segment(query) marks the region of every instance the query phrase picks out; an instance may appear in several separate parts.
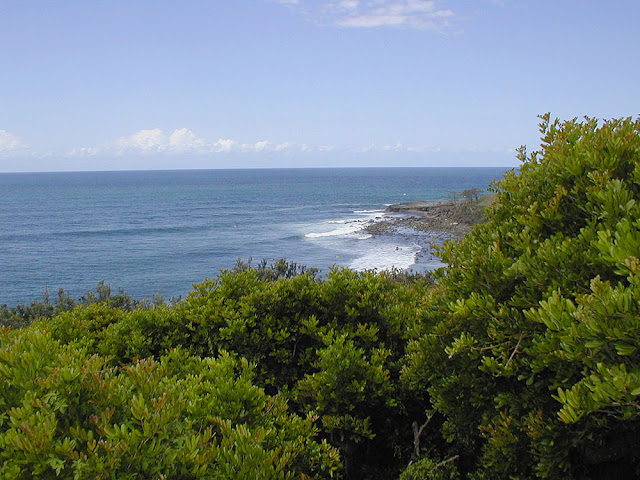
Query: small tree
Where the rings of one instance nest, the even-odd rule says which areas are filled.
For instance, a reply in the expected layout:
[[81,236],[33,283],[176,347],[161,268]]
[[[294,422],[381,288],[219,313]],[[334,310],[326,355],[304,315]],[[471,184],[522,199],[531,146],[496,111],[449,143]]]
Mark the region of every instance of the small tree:
[[462,191],[462,195],[469,204],[476,203],[478,202],[480,193],[483,192],[479,189],[474,187],[473,188],[464,190]]

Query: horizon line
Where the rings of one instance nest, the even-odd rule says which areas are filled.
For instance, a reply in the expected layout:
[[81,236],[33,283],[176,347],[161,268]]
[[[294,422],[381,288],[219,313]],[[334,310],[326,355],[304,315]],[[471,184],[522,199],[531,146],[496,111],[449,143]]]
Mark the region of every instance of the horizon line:
[[240,171],[263,170],[357,170],[374,169],[378,170],[391,169],[497,169],[517,169],[519,166],[510,166],[506,165],[498,166],[449,166],[350,166],[328,167],[248,167],[206,168],[178,168],[148,169],[125,169],[103,170],[61,170],[39,171],[0,171],[0,175],[25,174],[57,174],[80,173],[132,173],[155,172],[171,172],[224,171]]

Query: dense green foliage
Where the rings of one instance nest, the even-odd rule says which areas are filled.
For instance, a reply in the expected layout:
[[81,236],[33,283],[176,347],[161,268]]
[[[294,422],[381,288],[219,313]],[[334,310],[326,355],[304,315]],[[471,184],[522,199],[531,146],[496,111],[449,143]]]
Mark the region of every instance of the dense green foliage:
[[444,418],[443,435],[461,457],[459,466],[473,478],[527,478],[535,475],[547,478],[628,478],[639,474],[640,354],[638,350],[640,282],[640,123],[629,119],[598,124],[595,120],[560,122],[542,118],[542,150],[527,157],[523,150],[520,174],[511,173],[499,184],[496,203],[488,212],[488,219],[457,245],[448,245],[441,254],[450,267],[441,273],[438,290],[431,299],[422,334],[411,345],[405,377],[418,391],[428,390],[434,409]]
[[494,204],[486,210],[487,219],[460,242],[447,244],[440,252],[448,267],[438,272],[434,283],[429,276],[333,270],[326,276],[284,261],[252,267],[240,261],[234,269],[197,285],[186,299],[168,307],[163,301],[136,303],[122,292],[113,296],[105,284],[76,303],[65,297],[0,312],[3,323],[22,328],[33,316],[42,318],[23,330],[0,329],[0,478],[322,478],[431,480],[527,478],[577,479],[638,478],[640,468],[640,120],[552,122],[546,115],[541,125],[542,149],[530,155],[520,151],[522,166],[497,184]]
[[[422,405],[405,403],[399,382],[403,354],[414,322],[421,317],[422,296],[431,283],[428,276],[334,270],[321,280],[313,272],[280,261],[270,267],[261,264],[255,270],[244,264],[196,286],[189,296],[177,305],[133,308],[108,301],[84,302],[51,318],[44,318],[23,331],[8,332],[4,350],[11,359],[26,345],[51,352],[44,369],[57,371],[56,364],[77,366],[80,372],[108,377],[98,398],[87,378],[74,372],[74,386],[51,389],[45,376],[38,374],[37,401],[31,398],[34,382],[30,381],[0,409],[8,411],[9,421],[0,426],[0,432],[23,421],[13,410],[60,395],[63,407],[51,406],[57,417],[50,437],[73,443],[72,451],[49,447],[55,460],[65,460],[63,472],[87,477],[100,469],[84,470],[88,445],[75,429],[92,430],[93,440],[123,442],[116,450],[140,451],[139,443],[149,443],[148,437],[110,439],[107,423],[130,429],[143,428],[134,413],[137,392],[128,375],[142,368],[149,381],[160,384],[144,394],[149,416],[159,401],[169,409],[166,422],[154,427],[154,450],[145,457],[166,449],[164,462],[151,461],[157,473],[173,478],[188,473],[196,478],[238,478],[232,465],[224,472],[215,453],[223,443],[237,456],[237,462],[252,464],[259,473],[248,478],[276,478],[291,473],[322,477],[346,475],[352,478],[395,478],[411,459],[411,415],[423,416]],[[112,449],[94,451],[109,475],[148,474],[145,465],[127,458],[111,457]],[[191,435],[212,428],[212,436],[199,441],[198,466],[180,464],[183,435]],[[5,463],[10,466],[19,459],[7,442]],[[27,445],[24,460],[32,468],[37,452]],[[266,436],[254,452],[253,435]],[[184,410],[201,396],[203,403],[194,410]],[[25,355],[18,365],[31,365],[32,359]],[[206,380],[214,383],[210,393],[202,383]],[[66,406],[80,403],[83,408],[71,411]],[[219,409],[232,411],[223,415],[210,413]],[[92,418],[104,418],[104,423],[97,426]],[[69,359],[54,354],[60,348]],[[341,456],[324,442],[340,449]],[[61,418],[70,423],[62,429]],[[17,368],[7,360],[7,369]],[[274,463],[279,455],[283,464]],[[74,399],[65,397],[75,391]]]
[[338,466],[338,455],[330,446],[316,441],[312,419],[288,414],[285,400],[278,396],[270,397],[252,383],[254,370],[247,362],[222,353],[216,359],[194,357],[179,348],[160,360],[140,360],[119,368],[108,366],[105,357],[90,354],[87,348],[76,344],[62,345],[37,326],[22,332],[0,331],[0,405],[3,412],[0,423],[0,479],[52,478],[220,478],[292,478],[296,474],[332,473]]

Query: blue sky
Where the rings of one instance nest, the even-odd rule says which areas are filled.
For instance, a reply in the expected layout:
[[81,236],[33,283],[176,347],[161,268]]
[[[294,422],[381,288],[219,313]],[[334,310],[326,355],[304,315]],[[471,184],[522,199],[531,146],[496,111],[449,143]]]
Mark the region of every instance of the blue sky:
[[500,0],[281,0],[85,1],[3,0],[0,4],[0,171],[105,170],[187,168],[380,166],[516,166],[514,149],[522,144],[536,148],[538,115],[548,111],[558,118],[636,116],[640,113],[639,2],[635,0]]

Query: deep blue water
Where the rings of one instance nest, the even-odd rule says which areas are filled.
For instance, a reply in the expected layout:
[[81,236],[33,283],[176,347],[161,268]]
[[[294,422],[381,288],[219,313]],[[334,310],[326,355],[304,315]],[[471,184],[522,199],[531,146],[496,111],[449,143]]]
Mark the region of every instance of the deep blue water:
[[120,287],[136,298],[149,298],[154,294],[170,297],[188,294],[192,284],[216,275],[220,269],[231,268],[237,259],[272,260],[284,257],[291,261],[316,267],[325,272],[333,264],[360,269],[366,268],[409,267],[419,247],[403,237],[370,237],[358,231],[365,222],[382,214],[386,205],[415,200],[435,200],[447,198],[449,192],[473,188],[486,189],[493,180],[501,178],[506,168],[361,168],[357,169],[275,169],[0,174],[0,304],[14,305],[40,299],[45,285],[53,294],[62,287],[77,299],[103,279],[115,289]]

